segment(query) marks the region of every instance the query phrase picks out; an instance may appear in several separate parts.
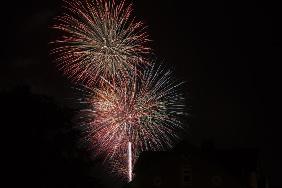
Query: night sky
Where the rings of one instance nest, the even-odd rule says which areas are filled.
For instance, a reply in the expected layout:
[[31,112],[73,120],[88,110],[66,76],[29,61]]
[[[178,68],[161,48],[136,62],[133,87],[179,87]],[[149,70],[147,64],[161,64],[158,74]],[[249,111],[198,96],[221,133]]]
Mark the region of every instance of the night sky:
[[[204,139],[213,139],[216,146],[221,148],[244,147],[258,148],[262,159],[265,172],[273,184],[282,186],[280,181],[281,167],[281,121],[278,121],[281,110],[278,101],[281,84],[278,80],[280,73],[279,65],[281,61],[281,12],[278,5],[267,1],[262,2],[251,0],[230,1],[226,0],[203,1],[175,0],[133,0],[136,17],[143,20],[148,26],[148,32],[152,40],[151,46],[159,60],[163,62],[174,71],[177,79],[186,81],[184,89],[191,109],[189,134],[186,138],[198,146]],[[57,70],[48,53],[48,43],[53,36],[50,27],[53,17],[59,14],[61,4],[60,0],[39,1],[35,0],[18,1],[8,1],[1,5],[2,52],[0,68],[0,92],[7,92],[24,85],[30,88],[30,92],[34,95],[42,95],[54,99],[56,105],[72,108],[68,99],[73,97],[72,85]],[[1,107],[1,114],[8,114],[6,122],[0,122],[10,131],[8,135],[21,135],[10,139],[13,140],[12,146],[6,145],[13,150],[10,154],[18,157],[22,155],[16,152],[17,143],[27,139],[24,134],[30,135],[31,128],[8,118],[16,118],[20,114],[19,110],[34,111],[32,105],[26,105],[19,108],[17,100],[24,99],[26,94],[20,92],[15,95],[2,95],[1,102],[7,104]],[[34,139],[40,139],[49,128],[38,122]],[[47,147],[37,143],[35,147]],[[10,107],[16,112],[5,110]],[[36,166],[31,160],[30,166]],[[36,156],[36,149],[31,152]],[[21,151],[30,152],[21,148]],[[53,126],[52,131],[57,129]],[[34,140],[28,144],[38,141]],[[36,117],[40,123],[40,118]]]

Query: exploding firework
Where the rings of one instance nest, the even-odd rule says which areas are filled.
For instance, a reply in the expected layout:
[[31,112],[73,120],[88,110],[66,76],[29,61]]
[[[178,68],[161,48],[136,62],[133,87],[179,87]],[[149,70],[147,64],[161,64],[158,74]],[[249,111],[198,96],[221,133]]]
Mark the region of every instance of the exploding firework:
[[[136,77],[125,82],[116,82],[112,83],[105,80],[104,87],[97,89],[88,89],[85,101],[90,107],[81,111],[81,116],[84,120],[82,124],[85,134],[85,141],[89,143],[94,150],[96,155],[106,157],[113,165],[126,164],[126,159],[128,148],[132,150],[132,158],[133,166],[137,157],[140,152],[149,150],[153,151],[158,150],[164,150],[172,147],[179,138],[178,134],[183,128],[178,118],[184,114],[184,99],[177,89],[180,84],[173,81],[170,71],[166,71],[158,66],[153,66],[143,73],[141,78],[136,79]],[[118,171],[121,175],[125,175],[128,169],[119,167]],[[132,143],[132,146],[129,148],[127,143]]]
[[126,79],[131,76],[132,70],[135,70],[136,66],[147,65],[147,58],[151,51],[148,45],[149,40],[144,28],[146,28],[142,22],[136,20],[132,15],[132,4],[126,4],[125,0],[122,0],[117,3],[115,0],[84,0],[80,1],[72,0],[65,1],[65,12],[60,16],[56,18],[56,24],[52,27],[60,32],[60,37],[52,43],[54,47],[50,54],[53,54],[58,65],[65,75],[72,79],[73,81],[90,85],[100,82],[101,76],[109,80],[118,79]]

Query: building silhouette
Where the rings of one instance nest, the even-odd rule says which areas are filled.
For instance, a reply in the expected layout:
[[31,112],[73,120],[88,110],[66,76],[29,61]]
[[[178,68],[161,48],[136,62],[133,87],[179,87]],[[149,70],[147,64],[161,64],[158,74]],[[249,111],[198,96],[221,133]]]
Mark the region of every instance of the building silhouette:
[[126,187],[139,188],[143,187],[150,188],[218,188],[264,188],[268,187],[267,183],[263,175],[258,156],[258,151],[255,149],[247,148],[227,149],[221,150],[215,149],[209,144],[204,144],[201,149],[191,146],[188,147],[185,151],[181,150],[170,152],[145,152],[141,154],[135,166],[134,172],[135,176],[132,182]]

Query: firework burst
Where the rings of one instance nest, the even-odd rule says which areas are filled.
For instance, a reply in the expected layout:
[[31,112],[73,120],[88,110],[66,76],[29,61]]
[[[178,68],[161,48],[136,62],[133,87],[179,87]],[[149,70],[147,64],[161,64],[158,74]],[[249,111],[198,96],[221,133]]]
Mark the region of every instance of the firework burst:
[[127,79],[136,66],[146,64],[146,60],[151,51],[148,45],[149,40],[145,31],[145,27],[143,23],[135,19],[132,15],[132,4],[126,4],[125,0],[120,0],[119,2],[106,0],[85,0],[81,1],[71,0],[67,0],[64,7],[65,12],[60,16],[56,18],[56,24],[52,27],[60,32],[60,37],[52,43],[55,46],[51,52],[55,57],[55,59],[63,73],[74,81],[88,85],[100,83],[100,78],[103,77],[109,80],[118,79]]
[[[105,157],[108,160],[112,161],[113,166],[120,166],[126,162],[126,158],[128,149],[128,142],[132,143],[132,160],[134,164],[138,155],[141,151],[147,151],[164,150],[173,146],[178,139],[178,134],[183,128],[178,118],[184,114],[184,99],[177,91],[179,84],[172,80],[171,71],[165,71],[158,66],[153,66],[142,74],[141,78],[136,79],[136,77],[126,82],[118,82],[112,83],[105,80],[104,87],[97,89],[88,89],[88,94],[85,100],[89,107],[81,112],[81,116],[83,120],[82,126],[84,130],[86,140],[93,149],[96,155]],[[127,171],[119,167],[118,171],[122,176]]]

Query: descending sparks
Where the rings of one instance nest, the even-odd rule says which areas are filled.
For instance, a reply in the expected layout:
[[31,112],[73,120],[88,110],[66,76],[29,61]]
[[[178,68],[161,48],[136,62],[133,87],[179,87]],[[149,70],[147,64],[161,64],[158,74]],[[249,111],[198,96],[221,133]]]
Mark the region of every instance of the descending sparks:
[[65,12],[56,19],[56,23],[53,27],[60,33],[60,37],[52,43],[55,46],[51,52],[54,56],[59,68],[69,77],[76,82],[83,83],[89,86],[101,81],[101,76],[109,80],[118,79],[127,79],[137,65],[146,64],[148,55],[151,51],[148,45],[149,40],[145,31],[145,27],[143,23],[135,20],[132,14],[132,4],[126,4],[125,0],[120,0],[119,2],[106,0],[85,0],[81,1],[69,0],[65,2]]
[[[177,91],[178,84],[173,81],[170,71],[166,72],[159,67],[153,67],[142,74],[142,79],[132,79],[127,82],[118,82],[112,83],[108,81],[104,80],[106,83],[103,88],[88,90],[89,94],[85,100],[89,107],[81,112],[83,119],[83,126],[86,136],[86,140],[93,148],[96,155],[104,156],[109,160],[118,161],[117,164],[121,161],[127,161],[124,157],[128,152],[128,143],[131,143],[133,166],[139,153],[143,151],[152,150],[164,150],[173,146],[178,139],[178,132],[183,129],[181,124],[178,118],[183,115],[184,108],[183,97]],[[123,169],[120,173],[124,173]]]

